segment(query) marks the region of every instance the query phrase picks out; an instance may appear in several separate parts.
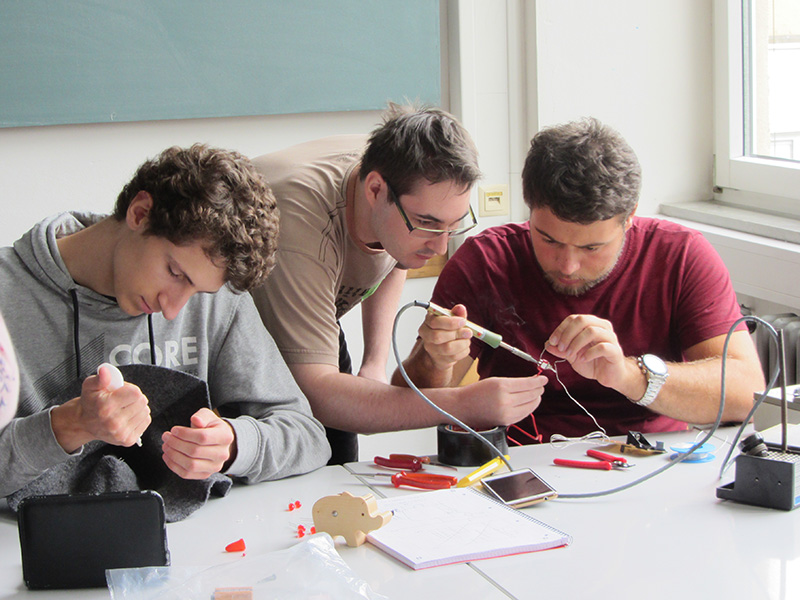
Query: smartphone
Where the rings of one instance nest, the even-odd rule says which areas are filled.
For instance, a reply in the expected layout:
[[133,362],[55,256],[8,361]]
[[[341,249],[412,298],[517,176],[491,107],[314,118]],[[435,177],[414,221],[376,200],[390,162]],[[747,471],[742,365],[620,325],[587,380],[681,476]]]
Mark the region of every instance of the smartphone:
[[557,492],[545,481],[530,469],[523,469],[484,478],[482,482],[483,486],[490,494],[507,505],[519,508],[527,506],[557,497]]
[[25,499],[19,504],[18,520],[24,582],[29,589],[57,589],[106,587],[105,569],[169,565],[169,552],[166,538],[164,504],[161,496],[151,491],[95,494],[34,496]]

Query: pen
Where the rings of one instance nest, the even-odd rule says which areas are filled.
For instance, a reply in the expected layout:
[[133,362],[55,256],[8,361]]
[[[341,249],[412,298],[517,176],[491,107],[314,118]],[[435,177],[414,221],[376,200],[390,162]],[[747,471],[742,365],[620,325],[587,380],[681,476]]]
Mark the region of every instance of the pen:
[[[483,478],[494,473],[504,465],[503,460],[499,457],[498,457],[491,460],[478,468],[458,481],[456,487],[460,488],[469,486]],[[506,460],[510,458],[509,455],[505,455]]]

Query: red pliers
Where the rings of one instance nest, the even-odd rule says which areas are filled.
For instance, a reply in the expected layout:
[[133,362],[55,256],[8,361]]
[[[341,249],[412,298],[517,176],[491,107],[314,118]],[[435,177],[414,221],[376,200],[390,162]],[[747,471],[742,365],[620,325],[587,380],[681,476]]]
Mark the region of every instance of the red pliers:
[[419,456],[405,454],[390,454],[388,458],[381,456],[374,456],[374,464],[384,467],[414,472],[421,470],[423,467],[423,463]]
[[363,477],[390,477],[394,487],[406,486],[424,489],[447,489],[454,486],[459,480],[455,477],[445,475],[422,473],[409,473],[403,471],[394,474],[384,473],[352,473],[355,475]]
[[623,470],[635,466],[631,463],[628,463],[625,458],[604,453],[590,448],[586,453],[590,457],[598,459],[598,461],[583,461],[557,458],[553,461],[556,465],[579,468],[606,470],[619,469]]
[[434,465],[454,469],[454,467],[431,461],[428,456],[418,456],[407,454],[397,454],[393,453],[387,458],[380,456],[374,456],[374,464],[384,467],[415,472],[423,469],[423,465]]

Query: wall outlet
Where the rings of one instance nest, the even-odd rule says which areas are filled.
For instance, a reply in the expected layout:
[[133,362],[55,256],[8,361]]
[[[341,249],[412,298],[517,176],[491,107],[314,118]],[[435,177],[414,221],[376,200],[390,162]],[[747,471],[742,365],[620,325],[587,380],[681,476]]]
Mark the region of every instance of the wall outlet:
[[509,215],[509,188],[507,184],[498,184],[500,185],[483,186],[479,186],[478,190],[479,202],[479,216],[496,216]]

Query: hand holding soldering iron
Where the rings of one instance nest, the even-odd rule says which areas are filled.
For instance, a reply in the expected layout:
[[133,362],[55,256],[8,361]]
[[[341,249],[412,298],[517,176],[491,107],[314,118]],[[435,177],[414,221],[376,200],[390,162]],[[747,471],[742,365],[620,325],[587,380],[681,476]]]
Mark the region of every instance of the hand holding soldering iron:
[[[431,314],[463,320],[463,324],[458,325],[459,329],[464,327],[472,331],[472,336],[494,348],[500,347],[518,357],[537,365],[541,371],[554,370],[548,361],[541,359],[537,359],[525,352],[503,341],[502,336],[476,324],[463,317],[455,316],[452,311],[441,307],[431,302],[428,309]],[[455,344],[443,345],[442,351],[437,355],[441,363],[449,362],[451,365],[469,355],[469,343],[465,344]],[[420,332],[424,340],[433,342],[430,347],[434,347],[437,339],[442,339],[432,318],[427,318],[425,323],[432,333],[427,338]],[[471,338],[465,337],[454,340],[462,339],[466,341]],[[429,349],[428,343],[425,349]]]

